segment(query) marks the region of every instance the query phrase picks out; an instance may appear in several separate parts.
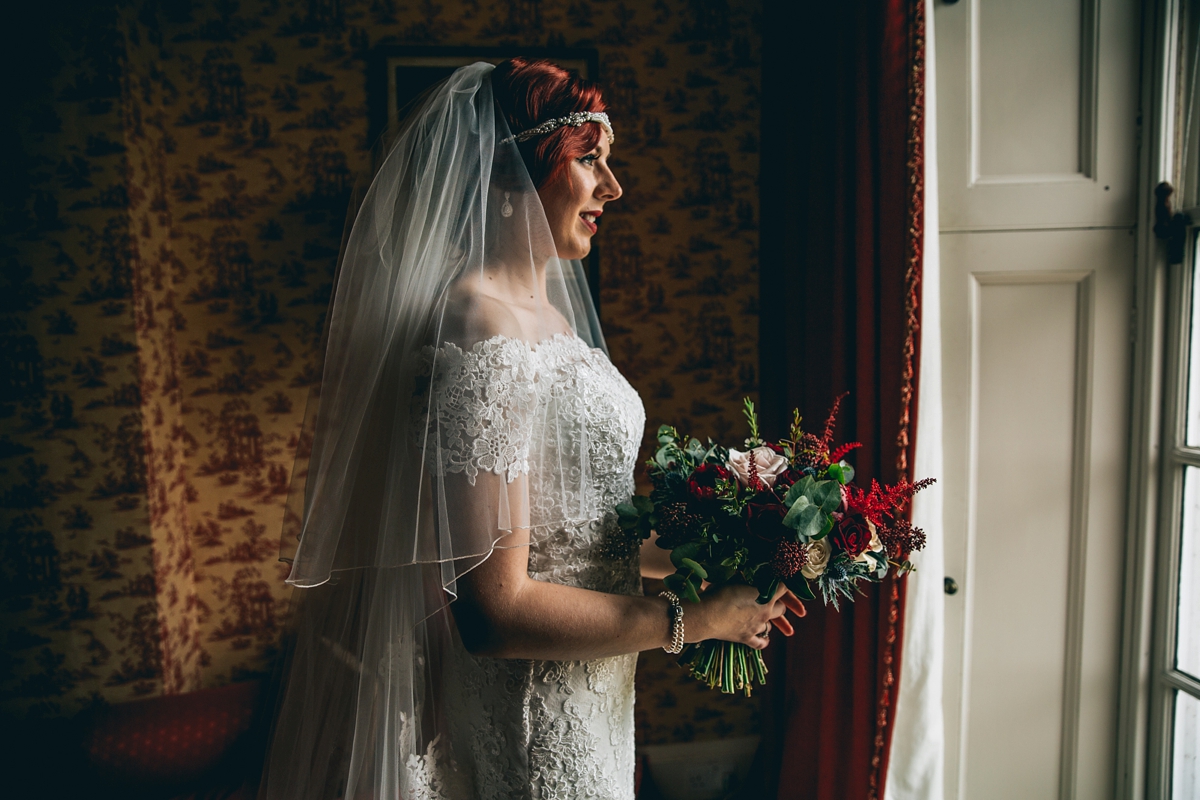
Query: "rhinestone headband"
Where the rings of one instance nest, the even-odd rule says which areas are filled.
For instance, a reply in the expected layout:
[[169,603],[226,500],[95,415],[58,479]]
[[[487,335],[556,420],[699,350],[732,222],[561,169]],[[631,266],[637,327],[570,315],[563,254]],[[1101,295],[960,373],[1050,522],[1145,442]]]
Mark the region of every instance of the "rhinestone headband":
[[526,130],[502,140],[501,144],[512,142],[523,142],[535,137],[549,133],[563,126],[580,127],[586,123],[593,122],[600,124],[606,132],[609,144],[613,143],[615,139],[613,131],[608,115],[602,112],[574,112],[566,116],[546,121]]

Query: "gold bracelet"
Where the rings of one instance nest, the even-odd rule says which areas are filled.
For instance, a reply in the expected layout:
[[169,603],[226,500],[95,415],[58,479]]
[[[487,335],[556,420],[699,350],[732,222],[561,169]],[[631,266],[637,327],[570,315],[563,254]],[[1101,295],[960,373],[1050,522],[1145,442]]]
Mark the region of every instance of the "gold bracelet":
[[683,619],[684,613],[679,597],[673,592],[669,590],[659,592],[659,597],[665,597],[669,603],[669,615],[671,622],[671,642],[663,648],[668,654],[676,654],[681,653],[684,645],[684,623]]

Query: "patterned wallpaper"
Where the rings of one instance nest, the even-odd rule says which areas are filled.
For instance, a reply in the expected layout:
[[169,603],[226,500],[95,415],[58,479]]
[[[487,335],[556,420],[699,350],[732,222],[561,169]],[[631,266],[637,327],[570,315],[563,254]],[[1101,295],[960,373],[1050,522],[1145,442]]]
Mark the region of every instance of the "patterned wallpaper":
[[[375,44],[596,46],[618,139],[611,160],[626,194],[609,208],[598,240],[602,255],[602,317],[613,360],[644,397],[652,430],[662,420],[723,439],[740,435],[740,398],[757,387],[758,2],[727,0],[443,0],[216,0],[143,2],[67,21],[26,99],[15,151],[17,178],[5,203],[0,384],[0,523],[4,531],[0,701],[14,713],[69,714],[88,704],[213,686],[269,670],[288,601],[276,549],[299,423],[319,362],[316,350],[351,184],[367,166],[366,55]],[[639,739],[645,743],[741,735],[756,729],[757,703],[708,693],[658,653],[647,653],[639,664]]]

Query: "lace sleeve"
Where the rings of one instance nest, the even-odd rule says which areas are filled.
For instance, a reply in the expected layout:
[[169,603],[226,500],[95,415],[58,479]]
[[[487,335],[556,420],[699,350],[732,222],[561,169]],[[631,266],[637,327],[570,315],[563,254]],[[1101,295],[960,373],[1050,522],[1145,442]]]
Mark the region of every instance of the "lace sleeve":
[[527,344],[520,340],[497,336],[480,342],[465,350],[452,343],[447,343],[437,350],[431,385],[433,404],[431,424],[426,441],[426,457],[430,468],[437,476],[462,472],[473,486],[480,471],[503,475],[508,483],[529,470],[529,454],[537,386],[533,353]]

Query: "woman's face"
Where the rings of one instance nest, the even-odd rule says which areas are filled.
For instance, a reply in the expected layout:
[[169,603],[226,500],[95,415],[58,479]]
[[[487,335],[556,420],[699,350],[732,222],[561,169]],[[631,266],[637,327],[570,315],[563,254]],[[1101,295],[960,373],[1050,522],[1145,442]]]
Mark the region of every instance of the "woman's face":
[[563,259],[581,259],[590,252],[592,236],[596,233],[598,221],[606,202],[620,198],[622,189],[608,166],[609,145],[606,137],[602,135],[596,148],[571,162],[563,173],[538,191],[552,233],[558,256]]

